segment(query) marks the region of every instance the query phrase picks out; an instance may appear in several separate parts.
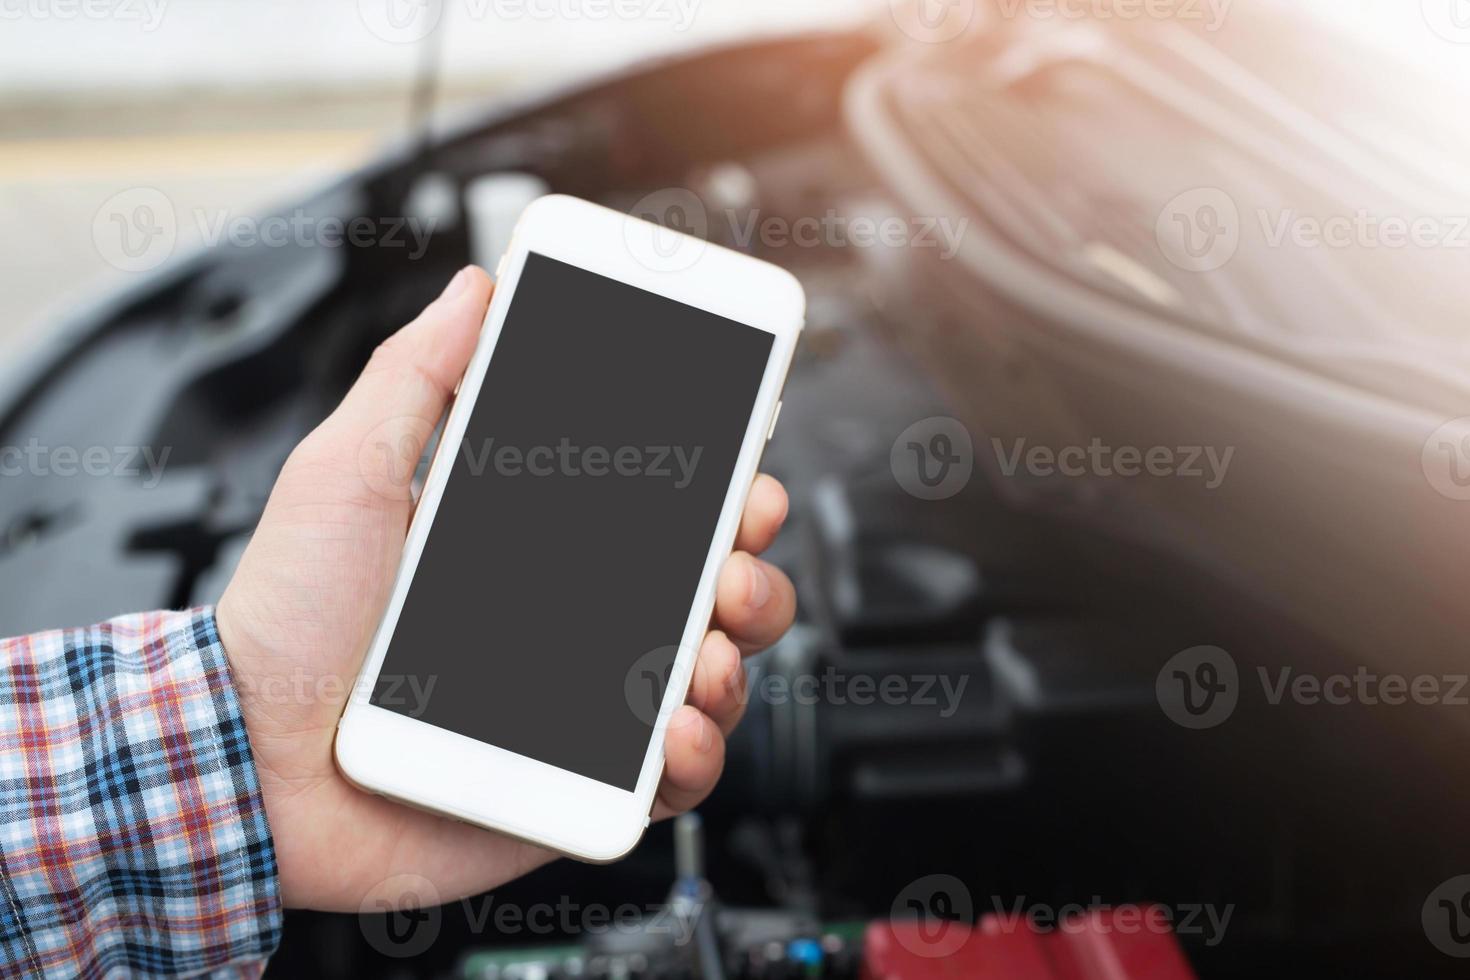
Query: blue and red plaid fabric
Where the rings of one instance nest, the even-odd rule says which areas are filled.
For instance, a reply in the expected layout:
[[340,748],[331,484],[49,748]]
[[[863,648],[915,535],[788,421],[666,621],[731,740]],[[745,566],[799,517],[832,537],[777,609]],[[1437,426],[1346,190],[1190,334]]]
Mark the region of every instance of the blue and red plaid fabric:
[[7,976],[166,976],[207,973],[258,977],[280,938],[281,911],[274,851],[249,743],[212,610],[125,616],[87,629],[55,631],[0,641],[0,974]]

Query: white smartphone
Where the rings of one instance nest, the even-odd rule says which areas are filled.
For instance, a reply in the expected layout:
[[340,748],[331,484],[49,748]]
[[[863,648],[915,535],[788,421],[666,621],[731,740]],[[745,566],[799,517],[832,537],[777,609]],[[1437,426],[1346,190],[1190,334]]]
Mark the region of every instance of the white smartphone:
[[391,597],[338,730],[334,751],[341,771],[361,788],[595,862],[613,861],[630,851],[646,829],[664,761],[664,732],[685,691],[712,613],[718,572],[733,547],[741,512],[780,407],[780,394],[804,318],[804,294],[795,277],[769,264],[577,199],[556,195],[532,202],[516,226],[477,347],[425,478]]

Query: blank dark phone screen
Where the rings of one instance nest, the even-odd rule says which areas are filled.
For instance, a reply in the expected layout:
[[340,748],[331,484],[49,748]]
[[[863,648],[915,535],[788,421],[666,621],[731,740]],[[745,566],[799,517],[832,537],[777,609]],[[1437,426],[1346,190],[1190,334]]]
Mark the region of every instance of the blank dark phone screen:
[[529,253],[463,439],[456,457],[371,699],[378,706],[629,791],[634,791],[656,717],[774,342],[772,334],[536,253]]

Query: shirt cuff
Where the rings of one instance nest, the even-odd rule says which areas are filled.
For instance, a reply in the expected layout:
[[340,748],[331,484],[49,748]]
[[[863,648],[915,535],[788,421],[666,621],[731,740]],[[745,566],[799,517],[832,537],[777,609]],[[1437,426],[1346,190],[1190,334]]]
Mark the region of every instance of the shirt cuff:
[[279,942],[282,916],[275,854],[248,737],[212,609],[124,616],[88,629],[53,631],[0,642],[0,968],[34,975],[122,973],[163,976],[205,973],[258,975]]

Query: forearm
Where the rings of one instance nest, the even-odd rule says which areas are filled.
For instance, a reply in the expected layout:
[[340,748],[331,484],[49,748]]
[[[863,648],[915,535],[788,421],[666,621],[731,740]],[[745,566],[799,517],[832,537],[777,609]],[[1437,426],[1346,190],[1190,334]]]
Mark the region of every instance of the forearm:
[[0,973],[100,975],[121,968],[133,974],[166,976],[216,971],[258,974],[279,940],[281,917],[275,858],[248,738],[211,610],[126,616],[88,629],[54,631],[0,642]]

